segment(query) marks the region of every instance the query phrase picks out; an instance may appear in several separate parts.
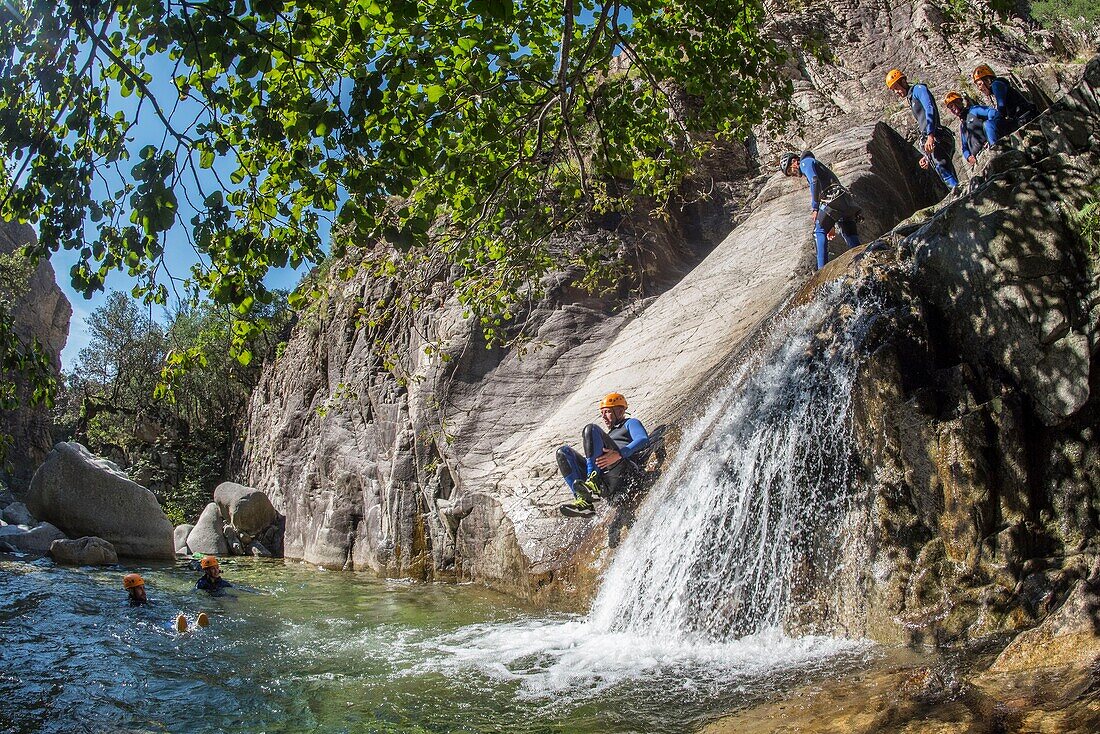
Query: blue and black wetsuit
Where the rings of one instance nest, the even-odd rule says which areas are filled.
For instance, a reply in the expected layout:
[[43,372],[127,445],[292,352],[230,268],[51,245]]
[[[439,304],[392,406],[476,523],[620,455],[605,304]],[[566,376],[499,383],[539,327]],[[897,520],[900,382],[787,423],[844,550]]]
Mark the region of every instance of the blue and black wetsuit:
[[[575,482],[584,479],[593,472],[598,472],[604,481],[609,495],[618,494],[623,488],[626,481],[639,472],[638,466],[648,453],[650,442],[648,434],[640,421],[634,418],[625,418],[606,430],[594,424],[588,424],[582,431],[584,452],[583,456],[570,446],[564,445],[557,450],[557,462],[563,478],[573,494],[577,496],[574,486]],[[613,447],[620,453],[623,459],[611,467],[601,470],[595,465],[595,458],[602,454],[605,447]]]
[[[958,185],[958,177],[952,162],[952,156],[954,152],[954,139],[948,130],[941,125],[938,109],[932,96],[926,85],[914,84],[908,89],[907,98],[921,136],[920,147],[922,152],[947,186],[953,188]],[[925,152],[924,145],[930,136],[935,142],[934,152],[930,154]]]
[[1001,119],[999,129],[1000,137],[1007,136],[1036,117],[1037,109],[1025,96],[1005,79],[1000,77],[995,77],[991,83],[990,94],[994,106],[999,113]]
[[836,223],[839,227],[849,249],[860,245],[855,218],[859,212],[850,195],[841,185],[838,178],[827,166],[816,159],[811,152],[805,151],[800,158],[799,169],[808,182],[810,190],[810,207],[812,212],[817,212],[814,231],[816,244],[818,269],[823,268],[827,261],[827,233]]
[[1000,115],[996,109],[974,104],[969,104],[959,125],[959,132],[963,158],[967,159],[971,156],[976,156],[986,148],[995,144],[999,138],[999,132]]
[[205,574],[197,580],[196,588],[207,592],[213,595],[218,595],[222,593],[224,589],[233,587],[231,583],[220,577],[214,579]]

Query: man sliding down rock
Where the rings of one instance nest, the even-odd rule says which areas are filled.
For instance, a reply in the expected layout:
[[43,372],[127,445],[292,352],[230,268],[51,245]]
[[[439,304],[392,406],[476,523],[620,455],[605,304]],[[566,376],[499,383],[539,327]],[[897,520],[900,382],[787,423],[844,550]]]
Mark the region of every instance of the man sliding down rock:
[[594,424],[588,424],[582,431],[584,456],[566,444],[557,450],[557,463],[564,479],[574,496],[574,500],[560,507],[561,514],[572,517],[586,517],[594,515],[594,503],[604,497],[613,501],[634,487],[641,475],[640,463],[644,461],[650,447],[650,439],[641,422],[634,418],[626,418],[627,399],[619,393],[608,393],[600,403],[600,414],[607,427],[607,431]]
[[801,174],[806,178],[810,189],[810,203],[814,224],[814,235],[816,243],[818,269],[823,268],[828,260],[827,239],[832,236],[834,226],[839,226],[844,239],[849,248],[860,246],[856,222],[861,212],[849,191],[841,185],[839,179],[828,167],[816,160],[812,152],[806,150],[800,156],[793,152],[783,153],[780,162],[780,170],[788,177]]

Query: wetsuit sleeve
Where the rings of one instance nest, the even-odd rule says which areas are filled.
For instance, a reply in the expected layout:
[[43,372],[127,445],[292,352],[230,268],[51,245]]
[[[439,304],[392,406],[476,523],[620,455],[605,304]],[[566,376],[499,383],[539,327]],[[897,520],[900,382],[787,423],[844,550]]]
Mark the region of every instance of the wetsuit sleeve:
[[964,160],[968,159],[971,155],[970,149],[969,151],[967,130],[965,121],[960,123],[959,130],[959,135],[961,143],[961,152]]
[[994,106],[998,111],[1002,111],[1006,109],[1008,98],[1008,87],[1007,83],[1000,79],[996,79],[992,82],[990,91],[994,102]]
[[923,129],[920,132],[925,136],[930,136],[934,131],[934,123],[936,116],[934,101],[928,88],[923,85],[915,85],[912,89],[913,98],[920,104],[924,111]]
[[998,110],[994,108],[982,106],[973,106],[970,111],[983,120],[983,129],[990,146],[996,144],[998,137],[997,131],[1001,116]]
[[207,590],[211,587],[205,576],[199,578],[196,584],[196,588],[199,590]]
[[799,165],[800,170],[808,182],[810,191],[810,201],[811,211],[816,212],[819,207],[819,182],[820,178],[817,174],[815,158],[807,158],[801,161]]
[[641,422],[635,418],[631,418],[626,420],[626,426],[629,431],[631,439],[630,443],[620,448],[619,452],[622,457],[627,458],[648,446],[649,442],[649,437]]

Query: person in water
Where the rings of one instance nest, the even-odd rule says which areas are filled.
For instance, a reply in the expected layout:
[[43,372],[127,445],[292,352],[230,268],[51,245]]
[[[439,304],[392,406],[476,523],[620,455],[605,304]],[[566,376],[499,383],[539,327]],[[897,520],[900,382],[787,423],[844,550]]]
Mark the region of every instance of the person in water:
[[954,150],[954,139],[950,132],[940,123],[939,113],[931,93],[925,84],[910,85],[906,76],[901,70],[894,68],[887,73],[885,84],[900,99],[905,99],[908,103],[917,125],[921,138],[921,150],[923,154],[920,163],[922,168],[933,168],[949,188],[954,189],[958,186],[958,177],[952,162]]
[[626,417],[628,404],[625,397],[618,393],[608,393],[600,403],[600,411],[606,430],[595,424],[587,424],[582,431],[583,455],[568,445],[561,446],[556,453],[557,463],[564,480],[574,496],[573,501],[560,507],[562,514],[573,517],[585,517],[594,515],[594,504],[603,496],[613,498],[628,490],[631,484],[640,474],[639,463],[644,460],[650,446],[648,434],[639,419]]
[[960,120],[959,133],[963,158],[971,165],[976,165],[978,155],[983,151],[995,145],[999,138],[998,134],[999,114],[995,108],[978,105],[956,91],[951,91],[944,98],[945,107]]
[[143,579],[138,573],[132,573],[124,575],[122,583],[123,587],[127,592],[130,606],[141,606],[149,603],[146,593],[145,584]]
[[789,177],[801,174],[808,181],[810,192],[810,206],[813,217],[818,269],[823,268],[828,260],[827,240],[834,227],[838,225],[848,247],[853,248],[860,245],[856,221],[860,212],[851,195],[841,184],[837,176],[824,164],[818,161],[810,151],[805,151],[800,156],[793,152],[783,153],[780,162],[780,171]]
[[207,555],[202,558],[200,562],[200,566],[203,571],[203,575],[197,581],[196,588],[207,592],[213,595],[217,595],[222,593],[224,589],[232,587],[232,585],[221,576],[220,566],[216,557],[211,555]]

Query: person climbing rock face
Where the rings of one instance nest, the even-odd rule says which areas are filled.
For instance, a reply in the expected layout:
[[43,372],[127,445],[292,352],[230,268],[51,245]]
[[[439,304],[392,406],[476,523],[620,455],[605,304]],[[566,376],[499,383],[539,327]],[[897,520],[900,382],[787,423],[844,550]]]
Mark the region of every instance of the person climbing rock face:
[[944,98],[945,107],[960,120],[959,133],[963,158],[971,165],[976,165],[978,154],[996,144],[999,138],[998,127],[1000,116],[996,109],[975,104],[956,91],[951,91]]
[[955,189],[958,185],[958,177],[951,160],[954,152],[954,139],[950,132],[941,125],[938,110],[934,100],[927,86],[922,84],[910,85],[906,76],[901,70],[895,68],[888,72],[885,82],[887,87],[901,99],[907,100],[921,136],[921,148],[923,155],[920,164],[925,169],[932,167],[948,187]]
[[204,556],[199,563],[203,571],[203,575],[197,581],[196,588],[207,592],[213,595],[223,594],[223,590],[232,586],[229,582],[222,578],[219,564],[216,556]]
[[799,155],[793,152],[783,153],[780,162],[780,169],[787,177],[801,175],[808,181],[810,192],[810,204],[814,225],[818,269],[823,268],[828,259],[827,240],[831,237],[834,226],[839,226],[844,239],[849,248],[858,247],[860,243],[856,224],[860,211],[849,191],[841,185],[837,176],[824,164],[818,161],[810,150]]
[[583,456],[569,445],[563,445],[557,451],[557,464],[565,481],[575,499],[559,508],[563,515],[574,517],[585,517],[594,515],[594,504],[602,497],[615,498],[627,492],[641,474],[639,463],[644,461],[650,445],[649,437],[641,422],[634,418],[626,418],[627,400],[621,393],[608,393],[600,403],[600,413],[607,430],[595,424],[587,424],[582,431]]
[[1037,113],[1036,107],[1018,90],[1005,79],[997,76],[988,65],[981,64],[974,69],[972,77],[975,84],[992,102],[1000,117],[998,130],[1000,138],[1009,135],[1036,117]]
[[131,606],[141,606],[149,603],[147,598],[145,586],[143,578],[138,573],[132,573],[124,575],[122,583],[124,589],[128,594],[128,601]]

